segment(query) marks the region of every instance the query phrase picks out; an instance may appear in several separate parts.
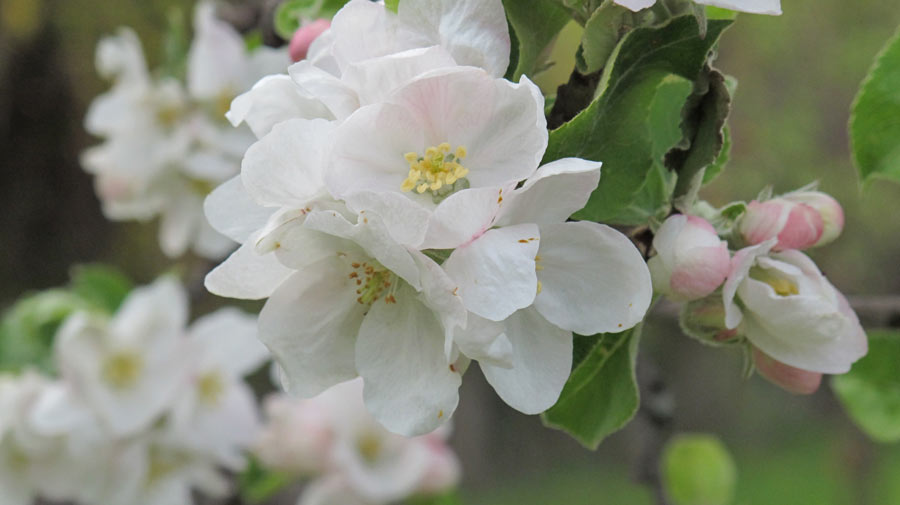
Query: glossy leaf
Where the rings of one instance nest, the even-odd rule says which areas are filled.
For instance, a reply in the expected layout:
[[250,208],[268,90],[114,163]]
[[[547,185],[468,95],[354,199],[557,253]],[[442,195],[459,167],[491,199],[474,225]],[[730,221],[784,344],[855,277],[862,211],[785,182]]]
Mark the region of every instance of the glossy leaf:
[[695,79],[703,68],[710,51],[730,21],[709,21],[707,37],[701,39],[696,19],[690,14],[673,19],[663,26],[631,30],[617,46],[614,63],[606,66],[598,95],[590,105],[573,119],[552,132],[544,162],[572,156],[604,162],[601,181],[585,209],[576,214],[576,218],[609,222],[632,203],[653,166],[653,144],[648,123],[650,109],[659,84],[669,75],[677,75],[690,80]]
[[576,336],[573,357],[573,370],[557,403],[542,415],[544,425],[565,431],[588,448],[595,449],[604,438],[620,429],[634,417],[640,402],[635,373],[635,363],[640,333],[640,327],[620,333],[589,336]]
[[531,76],[538,66],[541,54],[559,32],[571,19],[569,13],[559,4],[552,0],[532,0],[525,2],[518,0],[504,0],[503,4],[516,42],[516,57],[511,60],[514,64],[507,74],[508,78],[517,82],[522,74]]

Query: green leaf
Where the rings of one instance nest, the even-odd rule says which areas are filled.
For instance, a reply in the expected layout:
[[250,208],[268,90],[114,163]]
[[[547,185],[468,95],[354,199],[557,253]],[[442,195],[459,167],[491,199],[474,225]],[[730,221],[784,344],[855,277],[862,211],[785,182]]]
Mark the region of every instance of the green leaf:
[[52,356],[53,341],[57,330],[68,316],[77,310],[90,310],[92,307],[80,297],[71,292],[59,289],[55,289],[38,293],[21,299],[4,313],[0,326],[0,371],[19,371],[30,365],[51,374],[55,371]]
[[414,496],[406,501],[404,505],[461,505],[462,502],[457,492],[454,490],[449,492],[437,495]]
[[603,334],[590,337],[576,336],[574,343],[573,362],[573,371],[564,388],[557,403],[542,415],[543,422],[547,426],[565,431],[588,448],[595,449],[605,437],[620,429],[632,419],[639,406],[639,393],[635,375],[635,363],[640,333],[640,326],[617,334]]
[[849,373],[832,377],[831,385],[852,420],[870,437],[876,441],[886,443],[900,441],[900,368],[897,363],[900,359],[900,330],[869,332],[869,353],[853,365]]
[[736,466],[726,447],[714,436],[700,434],[678,435],[670,441],[664,450],[661,463],[662,476],[666,492],[675,505],[729,505],[733,501],[737,477]]
[[864,182],[875,176],[886,177],[900,182],[900,32],[897,33],[880,52],[874,65],[865,79],[851,109],[850,131],[853,157],[861,178]]
[[131,280],[118,270],[109,266],[99,265],[81,265],[74,268],[71,277],[71,291],[88,303],[110,314],[115,312],[133,288]]
[[676,174],[664,167],[663,160],[665,153],[681,140],[682,134],[679,126],[683,105],[693,89],[690,81],[677,76],[669,76],[660,83],[650,108],[649,123],[652,144],[653,166],[645,181],[628,207],[619,212],[609,223],[623,225],[642,225],[654,218],[661,220],[671,211],[671,196],[675,188]]
[[666,166],[678,174],[678,180],[675,191],[675,197],[690,194],[692,189],[698,189],[705,179],[704,169],[717,161],[725,141],[723,130],[731,107],[731,100],[724,74],[708,67],[701,72],[695,82],[693,94],[689,97],[682,114],[683,118],[681,128],[684,135],[681,143],[666,154]]
[[575,218],[609,222],[632,203],[653,166],[653,144],[648,123],[650,109],[659,84],[669,75],[677,75],[693,81],[699,75],[713,46],[731,21],[709,21],[707,37],[700,38],[696,19],[690,15],[675,18],[663,26],[638,28],[628,33],[617,47],[613,63],[606,66],[598,95],[590,105],[569,122],[551,132],[549,144],[543,163],[566,157],[579,157],[603,162],[601,180],[585,209],[575,214]]
[[401,0],[385,0],[385,5],[387,9],[393,12],[397,13],[398,11],[399,1]]
[[518,0],[502,0],[517,43],[517,57],[515,61],[515,66],[506,76],[513,81],[518,81],[521,75],[531,75],[538,65],[541,54],[559,32],[571,19],[569,13],[560,5],[552,0],[532,0],[525,2]]
[[612,54],[621,37],[626,15],[629,11],[625,8],[611,2],[607,1],[594,11],[585,25],[581,46],[579,71],[586,74],[594,72],[604,67]]
[[241,498],[245,502],[252,505],[261,504],[295,481],[294,477],[285,473],[272,471],[266,468],[255,458],[251,456],[245,470],[237,478]]
[[300,26],[303,19],[306,19],[318,17],[322,8],[322,0],[287,0],[280,4],[275,11],[273,20],[275,32],[282,38],[286,40],[290,40],[294,33]]

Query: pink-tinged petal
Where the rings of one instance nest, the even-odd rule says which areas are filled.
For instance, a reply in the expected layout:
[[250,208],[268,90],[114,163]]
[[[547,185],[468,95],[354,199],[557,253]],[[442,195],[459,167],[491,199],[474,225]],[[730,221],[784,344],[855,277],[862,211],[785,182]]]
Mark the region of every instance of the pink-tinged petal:
[[717,246],[692,248],[690,257],[678,263],[671,275],[670,284],[672,291],[678,296],[688,299],[695,299],[705,297],[717,289],[725,280],[731,269],[731,260],[726,243],[721,243]]
[[800,250],[808,248],[816,244],[823,233],[824,225],[821,215],[813,208],[805,204],[796,204],[790,211],[784,226],[777,236],[779,241],[775,249],[779,250],[796,249]]
[[753,358],[756,368],[762,376],[774,384],[789,392],[796,394],[812,394],[818,390],[822,377],[821,373],[807,371],[787,365],[776,360],[754,347],[753,352]]
[[309,48],[313,41],[330,28],[331,22],[326,19],[319,19],[299,28],[292,37],[289,46],[289,53],[292,61],[296,62],[306,58]]
[[829,243],[838,237],[843,229],[845,221],[843,209],[839,203],[832,197],[824,193],[816,191],[799,191],[786,194],[783,198],[793,202],[807,205],[815,209],[821,217],[823,222],[823,231],[819,239],[814,245],[819,246]]
[[777,236],[785,226],[790,213],[790,205],[776,200],[771,200],[763,202],[752,201],[748,204],[747,209],[739,225],[739,230],[743,238],[750,245],[755,245]]
[[777,240],[773,238],[761,244],[745,248],[736,252],[731,260],[731,270],[723,287],[723,301],[725,308],[726,329],[735,329],[742,321],[743,313],[736,303],[735,298],[739,285],[748,277],[751,268],[758,257],[769,253]]

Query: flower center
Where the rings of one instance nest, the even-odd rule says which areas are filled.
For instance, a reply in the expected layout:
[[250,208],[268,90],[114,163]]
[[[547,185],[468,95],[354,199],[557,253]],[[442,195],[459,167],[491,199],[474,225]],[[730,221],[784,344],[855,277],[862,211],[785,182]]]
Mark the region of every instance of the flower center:
[[750,277],[754,279],[767,284],[772,287],[775,292],[778,296],[785,297],[799,294],[799,289],[796,283],[789,279],[779,275],[768,269],[754,267],[750,272]]
[[116,389],[125,389],[130,388],[135,385],[143,369],[143,361],[139,355],[131,352],[118,352],[108,357],[105,361],[102,367],[102,378],[109,384]]
[[366,432],[357,439],[357,448],[364,461],[371,464],[377,460],[382,448],[382,442],[380,438],[377,434],[370,432]]
[[423,157],[415,152],[408,153],[404,156],[409,165],[408,177],[402,183],[401,190],[405,192],[415,191],[420,194],[430,192],[437,203],[454,192],[469,187],[468,181],[465,177],[469,171],[460,162],[466,157],[467,153],[465,146],[458,146],[452,153],[450,143],[443,143],[436,147],[432,146],[426,149]]
[[199,401],[204,405],[212,407],[218,405],[224,391],[224,384],[220,373],[215,371],[202,375],[199,379],[197,384]]
[[397,286],[398,279],[394,273],[375,262],[370,263],[366,262],[355,262],[351,264],[353,271],[349,275],[350,279],[355,280],[357,287],[356,293],[359,295],[357,302],[364,305],[371,305],[385,294],[384,299],[386,303],[396,303],[396,298],[393,296]]

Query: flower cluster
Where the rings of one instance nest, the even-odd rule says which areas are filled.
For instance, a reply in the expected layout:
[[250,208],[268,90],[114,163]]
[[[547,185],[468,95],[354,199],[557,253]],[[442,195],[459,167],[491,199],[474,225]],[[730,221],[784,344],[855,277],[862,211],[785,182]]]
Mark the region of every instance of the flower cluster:
[[362,376],[366,407],[386,429],[408,436],[428,433],[447,421],[456,408],[461,377],[471,360],[477,360],[488,381],[506,402],[524,413],[538,413],[555,404],[572,367],[572,335],[624,331],[641,321],[653,295],[649,272],[637,248],[619,231],[594,223],[566,221],[585,204],[600,177],[600,163],[577,159],[561,159],[539,166],[548,142],[543,95],[525,76],[517,84],[501,77],[509,65],[510,37],[501,0],[425,0],[400,3],[398,13],[366,0],[352,0],[334,18],[330,28],[313,42],[305,59],[289,67],[289,75],[268,76],[234,101],[227,117],[237,124],[245,121],[260,138],[245,154],[241,174],[216,189],[206,201],[206,214],[214,227],[243,245],[205,278],[208,289],[221,296],[268,300],[260,315],[259,335],[279,364],[287,391],[312,398],[335,384]]
[[54,500],[103,505],[190,505],[192,488],[214,497],[230,494],[230,484],[218,469],[240,470],[244,463],[243,451],[252,443],[260,423],[255,398],[242,377],[262,364],[269,356],[255,337],[255,317],[227,308],[201,318],[186,329],[187,303],[185,292],[174,280],[162,279],[150,286],[134,290],[112,318],[81,310],[66,318],[56,337],[54,353],[61,378],[53,380],[32,372],[0,378],[0,502],[10,505],[28,505],[37,495]]
[[289,62],[287,52],[263,47],[248,52],[241,36],[231,26],[215,18],[212,3],[202,2],[196,8],[194,20],[194,38],[187,56],[186,80],[159,72],[151,74],[147,68],[139,39],[132,30],[123,27],[117,35],[102,39],[97,48],[96,65],[101,76],[114,80],[112,89],[94,100],[85,118],[85,127],[91,133],[104,139],[103,143],[87,150],[82,157],[83,168],[95,175],[95,186],[106,216],[113,220],[145,220],[160,216],[159,242],[164,253],[172,257],[181,255],[190,248],[202,256],[219,260],[234,248],[234,243],[210,228],[203,217],[202,201],[213,188],[238,173],[240,158],[254,139],[247,129],[232,129],[223,118],[234,96],[248,89],[259,77],[283,69]]
[[313,505],[333,503],[368,505],[379,505],[396,502],[414,495],[430,495],[445,492],[457,483],[460,473],[459,462],[445,441],[449,430],[443,428],[424,436],[408,438],[390,433],[380,426],[364,408],[362,398],[362,380],[356,379],[336,386],[311,399],[298,399],[277,393],[266,398],[264,406],[267,421],[255,445],[255,454],[267,468],[298,476],[314,476],[298,504]]
[[[675,300],[688,302],[682,312],[681,323],[686,332],[705,341],[750,343],[757,371],[791,392],[810,393],[818,388],[822,374],[844,374],[867,350],[866,336],[846,298],[830,284],[811,259],[800,250],[828,243],[840,234],[844,221],[842,208],[834,199],[823,193],[805,188],[776,198],[750,201],[736,220],[723,219],[722,215],[708,212],[710,220],[724,224],[718,231],[707,219],[692,215],[673,215],[661,225],[652,243],[658,254],[649,261],[655,289]],[[737,250],[731,255],[728,243],[719,237],[723,234]]]

